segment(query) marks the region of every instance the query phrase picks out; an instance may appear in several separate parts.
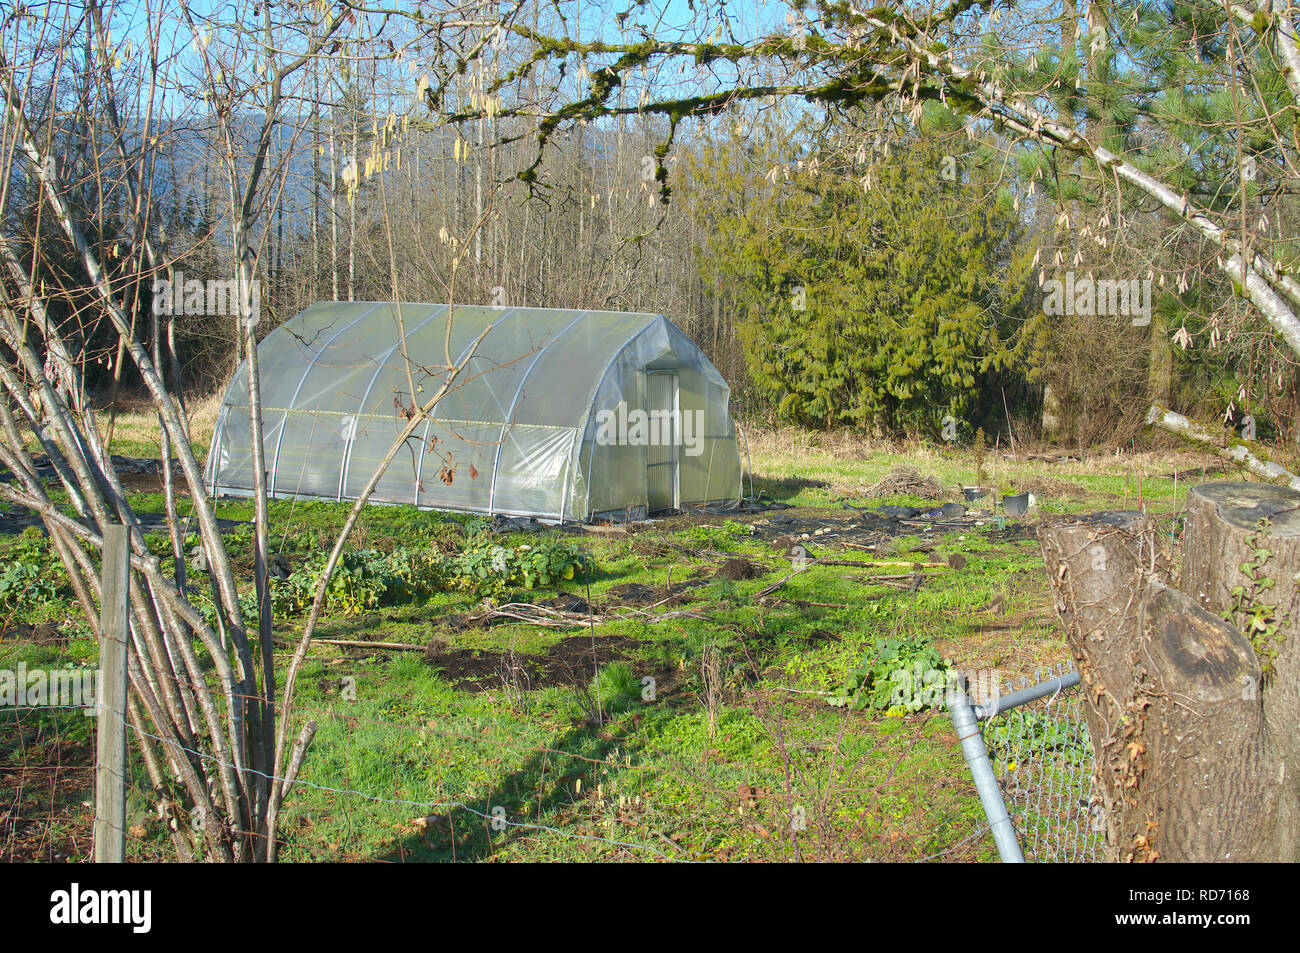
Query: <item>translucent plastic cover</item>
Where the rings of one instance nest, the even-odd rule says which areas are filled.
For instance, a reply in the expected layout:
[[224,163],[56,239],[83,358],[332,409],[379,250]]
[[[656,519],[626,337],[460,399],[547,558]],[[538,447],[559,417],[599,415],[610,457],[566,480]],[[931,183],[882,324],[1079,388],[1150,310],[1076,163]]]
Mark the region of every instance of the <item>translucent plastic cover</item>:
[[[740,495],[740,469],[726,383],[696,346],[663,316],[628,313],[363,302],[327,302],[312,306],[267,336],[258,348],[267,478],[271,496],[353,499],[362,493],[386,459],[391,459],[370,497],[377,501],[552,519],[585,519],[596,513],[647,505],[646,451],[634,442],[598,439],[600,412],[642,407],[647,372],[672,373],[691,444],[678,454],[674,479],[681,504],[734,500]],[[214,492],[241,495],[253,491],[247,365],[240,365],[223,400],[207,463],[207,479]],[[412,434],[401,436],[411,418],[420,419]]]

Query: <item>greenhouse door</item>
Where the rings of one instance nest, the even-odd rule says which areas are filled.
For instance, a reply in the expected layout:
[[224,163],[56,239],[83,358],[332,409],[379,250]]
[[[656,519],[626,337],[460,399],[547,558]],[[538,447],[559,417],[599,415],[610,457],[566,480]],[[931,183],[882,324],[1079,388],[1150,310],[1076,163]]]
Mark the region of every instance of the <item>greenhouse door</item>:
[[650,511],[678,508],[678,467],[680,444],[678,409],[678,376],[673,372],[647,371],[646,410],[651,424],[647,449],[647,502]]

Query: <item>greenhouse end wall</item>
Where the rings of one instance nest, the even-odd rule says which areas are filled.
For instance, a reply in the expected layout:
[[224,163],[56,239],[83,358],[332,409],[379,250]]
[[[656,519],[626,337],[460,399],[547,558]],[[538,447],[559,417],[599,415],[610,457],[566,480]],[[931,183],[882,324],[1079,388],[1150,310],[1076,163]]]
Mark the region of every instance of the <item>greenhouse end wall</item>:
[[[412,407],[437,395],[446,365],[468,361],[456,384],[417,428],[378,483],[370,499],[430,508],[535,517],[550,521],[588,519],[599,514],[633,514],[648,507],[647,453],[672,456],[678,505],[735,502],[741,495],[740,456],[729,410],[729,386],[694,343],[662,315],[375,302],[325,302],[312,306],[267,336],[258,347],[269,493],[280,498],[356,499],[404,427]],[[214,494],[249,495],[253,491],[246,363],[236,371],[220,409],[207,463],[207,479]],[[601,414],[644,408],[650,374],[673,374],[680,419],[687,422],[690,444],[656,451],[634,442],[601,440]]]

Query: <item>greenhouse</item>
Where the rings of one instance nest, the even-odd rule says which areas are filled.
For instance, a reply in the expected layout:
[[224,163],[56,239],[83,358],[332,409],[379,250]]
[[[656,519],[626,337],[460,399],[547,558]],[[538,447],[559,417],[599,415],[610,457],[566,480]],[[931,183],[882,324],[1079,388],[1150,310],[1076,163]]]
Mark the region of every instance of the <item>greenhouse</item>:
[[[450,390],[404,444],[370,497],[375,501],[557,521],[616,516],[637,518],[651,512],[739,501],[742,470],[727,383],[698,347],[664,316],[637,313],[377,302],[320,302],[270,333],[257,348],[264,427],[264,463],[271,497],[355,500],[407,424],[413,409],[434,398],[449,366],[465,364]],[[234,375],[219,410],[207,464],[207,480],[214,495],[252,495],[253,484],[246,361]]]

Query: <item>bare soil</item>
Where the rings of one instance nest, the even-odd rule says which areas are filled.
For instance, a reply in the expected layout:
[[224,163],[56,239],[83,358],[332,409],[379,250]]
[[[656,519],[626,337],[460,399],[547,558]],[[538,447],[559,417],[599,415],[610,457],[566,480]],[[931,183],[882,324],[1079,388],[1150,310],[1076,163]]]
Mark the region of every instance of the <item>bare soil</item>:
[[629,662],[638,675],[652,675],[661,691],[672,682],[676,673],[667,665],[649,666],[637,653],[646,643],[632,637],[578,635],[561,640],[545,655],[466,649],[449,649],[438,643],[431,644],[424,655],[425,661],[445,679],[454,682],[459,689],[476,692],[500,689],[508,682],[532,690],[548,687],[576,687],[589,685],[599,668],[616,661]]

